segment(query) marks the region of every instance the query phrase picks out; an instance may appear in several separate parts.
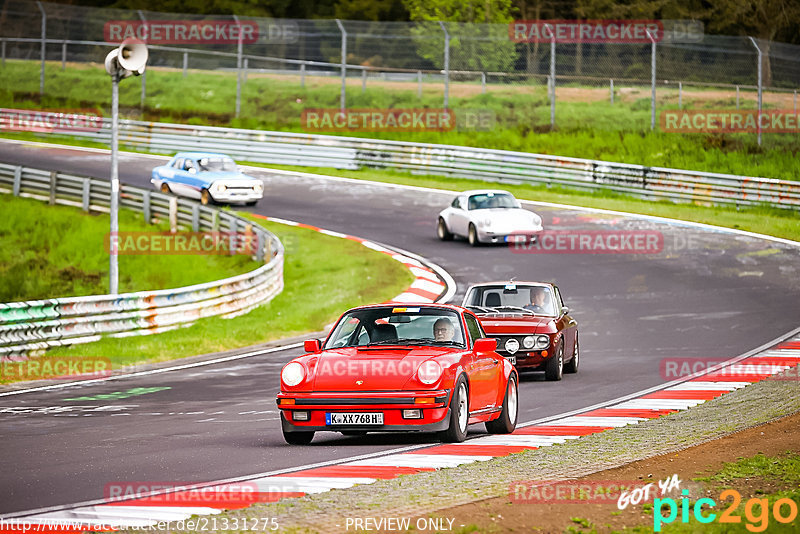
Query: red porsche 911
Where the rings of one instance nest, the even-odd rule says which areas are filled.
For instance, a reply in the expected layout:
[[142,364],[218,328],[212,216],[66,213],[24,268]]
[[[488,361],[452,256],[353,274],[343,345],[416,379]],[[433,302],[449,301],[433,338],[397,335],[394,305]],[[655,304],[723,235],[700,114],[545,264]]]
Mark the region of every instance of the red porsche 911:
[[442,441],[459,442],[466,439],[468,424],[484,423],[489,433],[510,433],[516,428],[518,408],[518,377],[513,365],[495,352],[496,340],[487,338],[476,316],[471,312],[459,306],[431,304],[406,304],[402,305],[372,305],[352,309],[341,316],[324,343],[317,340],[305,341],[304,348],[308,354],[295,358],[284,366],[281,373],[281,390],[277,397],[285,440],[291,444],[309,444],[317,431],[331,431],[351,435],[369,432],[436,432]]

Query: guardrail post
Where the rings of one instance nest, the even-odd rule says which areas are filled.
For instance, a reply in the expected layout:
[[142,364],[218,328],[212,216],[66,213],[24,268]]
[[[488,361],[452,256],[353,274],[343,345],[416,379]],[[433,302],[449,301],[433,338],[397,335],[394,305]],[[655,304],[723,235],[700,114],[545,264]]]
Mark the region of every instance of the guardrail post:
[[238,17],[234,13],[233,18],[237,26],[238,39],[237,46],[237,82],[236,89],[235,112],[235,116],[237,119],[240,115],[241,101],[241,86],[242,52],[242,47],[243,45],[241,28]]
[[440,26],[445,35],[444,52],[444,108],[447,109],[449,104],[449,77],[450,69],[449,65],[450,61],[450,36],[443,22],[439,21]]
[[421,70],[417,70],[418,94],[418,98],[421,99],[422,97],[422,74]]
[[487,92],[486,87],[486,74],[485,72],[481,72],[481,78],[482,94],[484,94]]
[[177,233],[177,219],[178,203],[176,197],[170,197],[169,202],[169,215],[170,233]]
[[40,83],[40,95],[44,95],[45,75],[46,47],[46,13],[40,1],[36,1],[37,5],[41,13],[41,60]]
[[183,55],[183,63],[182,70],[183,78],[187,78],[188,62],[188,52],[184,52]]
[[347,33],[340,19],[335,19],[341,33],[341,84],[340,107],[341,111],[346,110],[346,65],[347,43]]
[[610,104],[613,105],[614,103],[614,83],[613,79],[610,79]]
[[143,214],[146,224],[151,224],[152,220],[151,213],[151,195],[149,191],[144,191],[142,199],[143,205]]
[[219,231],[219,212],[216,210],[212,210],[211,221],[211,229],[214,233]]
[[17,166],[14,171],[14,177],[13,181],[12,192],[15,197],[20,195],[21,184],[22,166]]
[[740,89],[739,85],[736,85],[736,109],[739,110],[740,106]]
[[67,44],[66,40],[62,42],[62,71],[64,71],[66,66],[67,46]]
[[646,30],[647,35],[651,42],[651,127],[651,131],[655,129],[656,101],[656,41],[650,31]]
[[362,67],[362,92],[363,94],[366,90],[366,69],[363,69]]
[[761,125],[762,107],[762,51],[756,42],[752,37],[748,37],[758,52],[758,61],[757,65],[758,71],[757,75],[758,87],[758,107],[757,130],[757,142],[759,146],[762,144],[762,129]]
[[306,66],[305,62],[302,62],[300,68],[300,83],[301,87],[305,88],[305,76]]
[[90,204],[91,198],[90,194],[91,192],[91,179],[87,178],[84,178],[82,186],[82,207],[84,212],[89,212],[90,208]]
[[199,232],[200,208],[199,204],[192,204],[192,232]]
[[55,205],[56,195],[57,175],[57,171],[50,171],[50,178],[49,205]]

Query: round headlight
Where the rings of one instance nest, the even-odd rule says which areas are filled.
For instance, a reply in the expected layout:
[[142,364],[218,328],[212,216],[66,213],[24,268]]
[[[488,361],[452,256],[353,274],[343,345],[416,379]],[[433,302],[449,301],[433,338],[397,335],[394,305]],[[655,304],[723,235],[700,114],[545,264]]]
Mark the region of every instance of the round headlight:
[[536,340],[534,336],[527,336],[523,338],[523,347],[526,349],[531,349],[535,346]]
[[285,385],[292,387],[301,383],[305,376],[305,368],[300,363],[294,362],[289,362],[283,369],[281,373],[281,379]]
[[442,374],[442,367],[435,361],[429,360],[422,363],[418,369],[417,374],[419,379],[423,384],[430,385],[438,381]]
[[505,343],[504,347],[506,351],[512,354],[516,353],[519,349],[519,343],[517,339],[513,338],[509,338]]
[[263,183],[259,182],[257,182],[254,186],[254,190],[259,193],[263,191],[264,187],[263,188]]
[[217,184],[216,183],[215,188],[218,192],[222,192],[226,191],[227,187],[223,184]]
[[550,339],[549,336],[545,335],[537,335],[536,338],[536,349],[540,350],[544,349],[548,347],[550,343]]

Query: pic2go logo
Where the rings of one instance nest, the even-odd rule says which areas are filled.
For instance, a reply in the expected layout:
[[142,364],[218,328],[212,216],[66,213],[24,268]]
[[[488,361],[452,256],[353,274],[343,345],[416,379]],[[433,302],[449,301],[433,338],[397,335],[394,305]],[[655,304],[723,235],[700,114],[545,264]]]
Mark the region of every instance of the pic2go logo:
[[[692,507],[687,497],[690,491],[683,489],[680,507],[681,523],[689,523],[690,510],[698,522],[705,524],[711,523],[717,520],[717,514],[709,511],[718,505],[712,498],[702,498],[697,500]],[[763,532],[768,528],[770,511],[768,499],[751,498],[745,503],[744,510],[747,522],[746,529],[751,532]],[[677,519],[678,505],[673,498],[655,498],[654,503],[654,532],[661,532],[662,525],[672,523]],[[791,523],[798,517],[798,504],[789,498],[781,498],[774,503],[771,509],[772,514],[777,522],[785,524]],[[740,493],[732,488],[721,492],[720,497],[721,502],[732,498],[731,505],[719,515],[719,523],[742,523],[742,518],[734,513],[742,500]],[[703,506],[708,506],[709,510],[704,510]],[[668,515],[664,516],[665,507]]]

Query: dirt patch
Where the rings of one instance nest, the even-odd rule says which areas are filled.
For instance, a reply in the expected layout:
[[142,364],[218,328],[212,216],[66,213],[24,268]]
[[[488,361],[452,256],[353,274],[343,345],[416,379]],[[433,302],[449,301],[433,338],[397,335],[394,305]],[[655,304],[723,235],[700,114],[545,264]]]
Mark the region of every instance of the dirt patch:
[[[658,483],[677,473],[682,488],[690,487],[690,497],[699,499],[698,490],[708,494],[709,489],[700,489],[690,480],[719,472],[723,464],[760,454],[768,456],[781,456],[789,451],[800,452],[800,413],[674,453],[634,462],[618,468],[602,471],[586,477],[562,483],[561,488],[582,487],[610,487],[612,482],[633,484],[640,487],[652,481],[657,491]],[[455,518],[457,523],[476,527],[476,532],[563,532],[571,528],[579,531],[589,525],[599,533],[608,533],[638,526],[651,529],[653,524],[652,510],[642,505],[628,505],[621,513],[618,509],[617,500],[596,498],[591,502],[569,503],[543,502],[525,502],[525,492],[518,492],[516,498],[513,493],[508,496],[489,499],[461,506],[439,510],[433,516]],[[744,503],[748,498],[789,488],[789,486],[753,478],[736,480],[727,487],[740,491]],[[546,493],[528,491],[527,498],[545,497]],[[718,491],[713,494],[718,501]],[[677,500],[675,493],[669,495]]]

